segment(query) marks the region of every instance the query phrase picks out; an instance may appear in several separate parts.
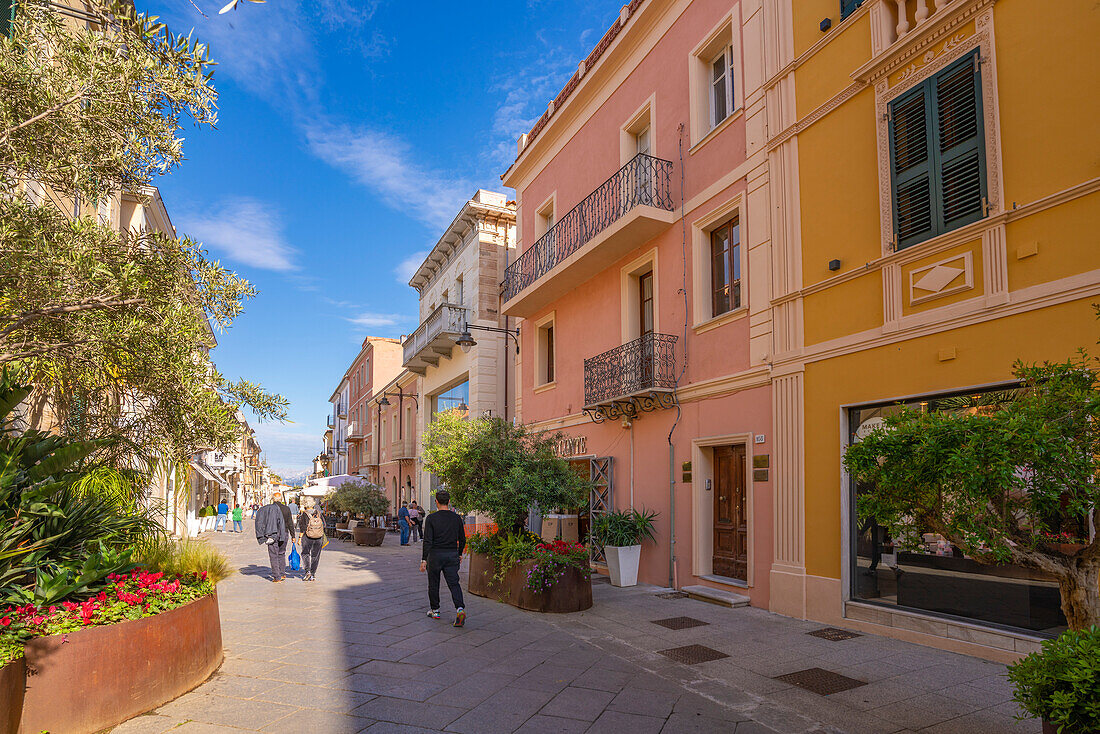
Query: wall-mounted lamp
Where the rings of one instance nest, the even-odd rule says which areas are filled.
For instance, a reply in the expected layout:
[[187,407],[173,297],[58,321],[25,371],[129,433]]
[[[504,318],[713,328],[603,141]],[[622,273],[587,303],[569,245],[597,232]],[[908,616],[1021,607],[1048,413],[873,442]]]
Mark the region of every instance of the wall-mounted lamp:
[[819,25],[821,32],[827,32],[831,27],[831,18],[824,18]]
[[465,324],[464,330],[455,342],[463,351],[468,353],[471,347],[476,346],[477,342],[473,338],[470,332],[471,329],[476,329],[493,332],[506,334],[512,337],[515,342],[517,356],[520,351],[520,347],[518,338],[519,334],[519,328],[514,329],[509,329],[498,327]]
[[838,259],[834,259],[829,261],[828,266],[829,271],[838,271],[841,266],[841,261]]

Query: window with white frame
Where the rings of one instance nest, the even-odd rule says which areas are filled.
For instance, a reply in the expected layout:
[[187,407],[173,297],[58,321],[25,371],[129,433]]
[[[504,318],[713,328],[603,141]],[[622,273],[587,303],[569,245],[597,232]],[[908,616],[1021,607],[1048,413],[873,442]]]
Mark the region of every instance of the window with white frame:
[[733,63],[733,45],[726,45],[710,62],[710,110],[711,114],[710,123],[711,128],[715,127],[723,121],[734,111],[735,107]]

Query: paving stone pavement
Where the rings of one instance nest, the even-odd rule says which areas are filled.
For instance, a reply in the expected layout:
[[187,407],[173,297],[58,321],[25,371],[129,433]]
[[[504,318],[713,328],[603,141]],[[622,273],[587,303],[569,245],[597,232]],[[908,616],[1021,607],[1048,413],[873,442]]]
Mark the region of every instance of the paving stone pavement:
[[[1039,733],[1038,721],[1018,721],[1003,665],[870,635],[834,643],[805,634],[822,626],[750,608],[729,609],[687,599],[663,599],[652,585],[621,589],[597,582],[591,611],[568,615],[540,615],[467,594],[468,622],[456,630],[444,584],[443,620],[426,619],[425,580],[418,570],[420,546],[400,547],[392,535],[377,549],[334,540],[322,554],[317,582],[269,583],[266,550],[257,544],[247,522],[244,534],[215,533],[204,536],[227,552],[241,572],[218,586],[226,661],[217,673],[191,693],[113,729],[119,734],[272,731],[390,734],[487,734],[518,732],[524,734],[647,734],[815,732],[966,734]],[[823,697],[774,678],[808,668],[824,668],[867,683],[863,686]],[[658,651],[699,643],[729,655],[719,660],[691,665],[676,663]],[[673,631],[651,622],[686,615],[707,624]]]

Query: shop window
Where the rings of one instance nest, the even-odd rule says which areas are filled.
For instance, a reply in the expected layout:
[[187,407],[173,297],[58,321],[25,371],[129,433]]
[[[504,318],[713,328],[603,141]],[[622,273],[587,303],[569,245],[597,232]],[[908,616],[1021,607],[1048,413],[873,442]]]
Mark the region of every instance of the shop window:
[[889,103],[888,109],[894,245],[901,249],[981,219],[986,214],[987,196],[985,153],[981,100],[980,51],[975,50]]
[[[858,511],[859,497],[870,489],[870,485],[850,480],[850,591],[852,600],[869,602],[1052,638],[1066,629],[1066,620],[1061,610],[1058,583],[1053,576],[1012,564],[981,565],[931,529],[909,537],[894,537],[871,517],[861,517]],[[935,396],[849,410],[849,446],[881,424],[884,418],[907,408],[923,411],[978,411],[1010,398],[1015,385],[997,389]],[[1089,519],[1054,515],[1049,520],[1048,531],[1088,538]]]

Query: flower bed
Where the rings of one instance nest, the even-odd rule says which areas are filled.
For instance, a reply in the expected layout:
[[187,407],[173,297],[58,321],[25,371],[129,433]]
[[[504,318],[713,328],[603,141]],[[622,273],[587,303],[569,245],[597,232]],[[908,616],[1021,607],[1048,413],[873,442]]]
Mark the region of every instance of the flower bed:
[[213,583],[200,573],[175,578],[139,570],[123,575],[111,575],[111,587],[88,599],[40,608],[33,605],[10,607],[0,614],[0,651],[7,650],[10,658],[21,640],[28,673],[21,720],[22,731],[96,732],[161,705],[200,684],[221,664],[222,650],[217,599]]
[[523,550],[516,551],[517,539],[493,541],[492,537],[481,536],[472,543],[468,589],[471,594],[496,599],[525,610],[558,613],[581,611],[592,607],[592,593],[587,549],[583,545],[557,541],[550,543],[533,543],[529,558],[522,558]]

